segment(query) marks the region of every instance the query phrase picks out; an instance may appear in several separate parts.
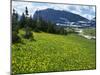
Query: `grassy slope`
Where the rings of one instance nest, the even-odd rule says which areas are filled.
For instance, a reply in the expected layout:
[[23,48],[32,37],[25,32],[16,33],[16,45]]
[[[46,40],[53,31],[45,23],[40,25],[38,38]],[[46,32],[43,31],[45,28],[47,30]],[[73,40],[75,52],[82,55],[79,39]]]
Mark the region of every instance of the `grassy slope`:
[[[95,61],[95,41],[93,40],[89,40],[73,34],[65,36],[59,35],[50,34],[46,33],[34,33],[35,39],[37,41],[31,41],[24,39],[22,40],[26,43],[22,44],[21,43],[17,44],[13,44],[12,47],[12,69],[13,73],[32,73],[39,72],[56,71],[74,70],[89,69],[94,69],[96,68]],[[22,33],[24,32],[19,32]]]

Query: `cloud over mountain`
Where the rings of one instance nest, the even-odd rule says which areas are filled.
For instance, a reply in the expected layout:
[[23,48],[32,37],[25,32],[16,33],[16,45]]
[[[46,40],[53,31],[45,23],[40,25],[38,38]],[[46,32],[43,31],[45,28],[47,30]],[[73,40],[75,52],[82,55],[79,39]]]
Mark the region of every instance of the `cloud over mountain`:
[[60,4],[46,3],[41,3],[37,2],[39,3],[35,2],[23,2],[13,1],[12,4],[12,10],[14,8],[21,16],[22,12],[26,11],[25,10],[26,5],[27,6],[29,11],[29,14],[33,15],[34,14],[36,10],[41,10],[45,9],[50,8],[57,10],[61,10],[73,12],[73,13],[78,14],[88,19],[93,19],[91,18],[95,17],[95,6],[91,6],[81,5],[74,5],[64,4]]

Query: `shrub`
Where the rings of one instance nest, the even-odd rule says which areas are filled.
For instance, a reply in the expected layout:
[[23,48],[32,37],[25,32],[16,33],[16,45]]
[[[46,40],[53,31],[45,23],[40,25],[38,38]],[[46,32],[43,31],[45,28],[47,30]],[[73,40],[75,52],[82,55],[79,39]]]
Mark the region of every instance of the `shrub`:
[[20,37],[19,37],[17,32],[16,31],[12,31],[12,43],[15,43],[20,41]]
[[36,32],[40,32],[40,31],[37,27],[33,30]]
[[33,32],[32,34],[31,28],[27,27],[25,29],[25,36],[23,36],[27,39],[34,39]]
[[25,38],[28,39],[34,39],[33,33],[31,31],[27,31],[25,35]]

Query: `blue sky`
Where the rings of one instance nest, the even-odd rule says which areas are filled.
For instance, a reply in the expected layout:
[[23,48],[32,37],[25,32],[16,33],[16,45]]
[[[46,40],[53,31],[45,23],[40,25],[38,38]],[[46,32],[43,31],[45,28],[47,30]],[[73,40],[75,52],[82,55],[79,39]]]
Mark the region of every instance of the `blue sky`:
[[23,2],[13,1],[12,4],[12,10],[13,8],[21,15],[25,10],[26,5],[28,8],[29,14],[32,15],[33,15],[36,10],[43,10],[49,8],[55,9],[56,10],[60,10],[69,11],[80,15],[86,18],[91,19],[95,17],[95,6],[91,6],[81,5],[75,5],[61,4],[57,4],[47,3],[43,3],[29,2]]

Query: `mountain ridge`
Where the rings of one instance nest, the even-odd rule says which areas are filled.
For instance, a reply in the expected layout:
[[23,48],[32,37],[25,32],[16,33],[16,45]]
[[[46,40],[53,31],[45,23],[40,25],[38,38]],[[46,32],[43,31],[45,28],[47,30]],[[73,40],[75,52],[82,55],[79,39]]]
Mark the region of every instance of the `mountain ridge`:
[[35,16],[33,18],[35,19],[39,17],[43,17],[41,18],[44,19],[46,21],[50,21],[54,23],[59,23],[63,24],[67,22],[72,22],[85,21],[90,21],[88,19],[81,16],[77,14],[67,11],[61,10],[63,11],[59,10],[55,10],[50,8],[42,10],[40,10],[36,11],[33,16]]

